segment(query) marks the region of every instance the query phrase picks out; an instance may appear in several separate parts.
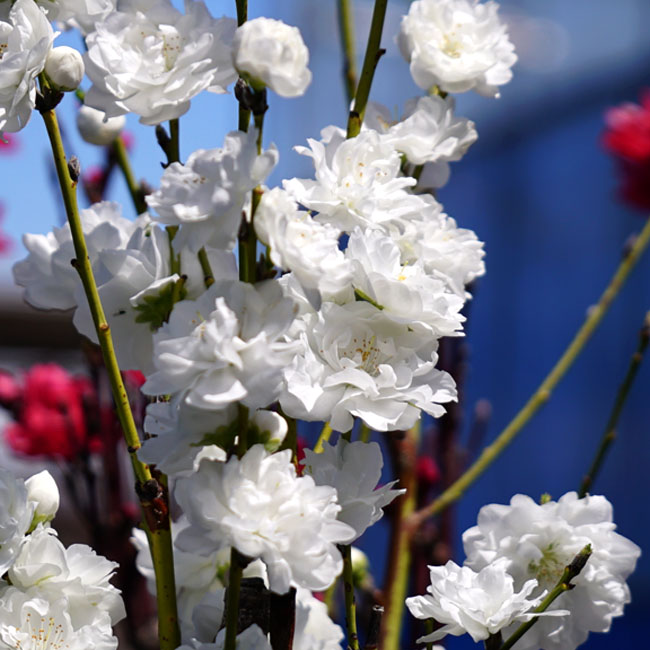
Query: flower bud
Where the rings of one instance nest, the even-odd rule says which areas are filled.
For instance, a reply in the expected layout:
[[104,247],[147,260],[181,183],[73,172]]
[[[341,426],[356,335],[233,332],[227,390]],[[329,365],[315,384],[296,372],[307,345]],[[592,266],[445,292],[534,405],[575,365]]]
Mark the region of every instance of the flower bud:
[[369,572],[370,566],[369,560],[366,554],[360,549],[358,547],[352,546],[351,551],[351,556],[353,576],[353,583],[355,587],[363,588],[369,585],[368,580],[370,576]]
[[81,55],[76,49],[66,46],[52,48],[46,59],[44,71],[54,89],[65,92],[76,90],[83,78],[85,70],[83,60]]
[[30,529],[34,529],[39,523],[48,522],[54,518],[59,507],[59,493],[57,485],[52,476],[46,469],[32,476],[25,481],[25,485],[27,489],[27,500],[35,503],[35,509],[32,522]]
[[124,127],[126,120],[125,116],[118,116],[105,119],[105,113],[99,110],[84,105],[79,110],[77,114],[77,126],[80,134],[83,140],[89,143],[102,146],[111,144],[119,135]]

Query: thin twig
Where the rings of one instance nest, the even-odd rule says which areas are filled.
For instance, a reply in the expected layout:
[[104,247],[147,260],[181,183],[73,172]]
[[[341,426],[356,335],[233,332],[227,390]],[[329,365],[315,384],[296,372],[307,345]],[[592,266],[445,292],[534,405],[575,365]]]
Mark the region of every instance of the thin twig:
[[650,311],[645,316],[643,325],[639,333],[639,339],[638,346],[631,360],[625,377],[619,389],[601,441],[591,465],[581,484],[578,495],[581,499],[589,492],[600,469],[607,453],[616,436],[616,428],[626,400],[638,371],[650,339]]
[[356,604],[354,590],[353,569],[351,555],[351,545],[347,545],[339,547],[343,556],[343,579],[345,603],[345,618],[347,634],[347,642],[349,650],[359,650],[359,643],[356,616]]
[[355,38],[354,31],[354,16],[352,4],[352,0],[338,0],[338,8],[339,28],[343,53],[343,75],[346,92],[347,103],[348,108],[355,95],[357,85],[356,70]]

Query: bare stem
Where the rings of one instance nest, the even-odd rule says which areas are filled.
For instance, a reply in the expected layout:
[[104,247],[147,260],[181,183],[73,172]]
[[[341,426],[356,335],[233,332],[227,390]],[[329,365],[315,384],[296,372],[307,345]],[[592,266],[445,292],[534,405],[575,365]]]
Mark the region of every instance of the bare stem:
[[121,171],[126,183],[133,203],[137,213],[139,215],[147,211],[147,205],[143,194],[142,189],[136,180],[131,166],[127,150],[122,137],[118,136],[115,140],[112,145],[117,164]]
[[170,138],[168,150],[167,152],[169,164],[180,161],[180,146],[179,123],[179,118],[174,118],[169,121],[170,133]]
[[560,358],[545,379],[514,418],[491,444],[485,448],[475,463],[456,481],[431,503],[414,513],[414,524],[418,524],[428,517],[438,514],[461,497],[470,486],[482,475],[544,404],[549,400],[553,390],[575,361],[598,326],[621,289],[634,266],[647,247],[650,240],[650,219],[648,219],[643,229],[620,264],[596,305],[589,309],[586,319]]
[[314,446],[313,451],[316,453],[320,453],[323,451],[324,443],[328,441],[333,431],[329,423],[325,423],[317,440]]
[[338,13],[340,34],[343,51],[343,74],[348,107],[354,97],[357,85],[356,72],[356,62],[355,45],[353,4],[352,0],[338,0]]
[[173,650],[181,643],[178,626],[173,562],[168,509],[163,505],[166,494],[159,481],[153,478],[149,468],[138,459],[136,453],[141,445],[116,357],[111,334],[99,296],[89,257],[77,204],[76,183],[70,175],[56,115],[53,109],[41,112],[50,141],[58,179],[74,246],[76,258],[73,263],[80,276],[89,305],[110,383],[117,413],[123,432],[136,480],[155,571],[159,616],[159,638],[161,650]]
[[347,641],[349,650],[359,650],[359,643],[356,616],[356,604],[354,590],[353,569],[351,555],[351,545],[347,545],[339,547],[343,556],[343,577],[345,602]]
[[231,556],[229,572],[229,579],[226,594],[226,633],[224,646],[224,650],[236,650],[236,639],[238,631],[238,623],[240,592],[244,565],[241,560],[241,556],[234,546],[231,550]]
[[203,274],[205,287],[209,288],[215,281],[213,273],[208,257],[206,250],[203,246],[198,253],[198,258]]
[[588,493],[603,463],[609,448],[615,439],[618,421],[643,358],[644,353],[650,340],[650,311],[645,316],[643,325],[639,333],[639,340],[637,348],[631,360],[625,377],[618,390],[617,395],[602,438],[589,470],[582,481],[578,495],[581,499]]
[[382,33],[387,4],[387,0],[375,0],[369,36],[359,83],[357,89],[353,107],[349,115],[347,129],[347,137],[351,138],[359,134],[363,120],[376,67],[380,58],[384,52],[380,47]]

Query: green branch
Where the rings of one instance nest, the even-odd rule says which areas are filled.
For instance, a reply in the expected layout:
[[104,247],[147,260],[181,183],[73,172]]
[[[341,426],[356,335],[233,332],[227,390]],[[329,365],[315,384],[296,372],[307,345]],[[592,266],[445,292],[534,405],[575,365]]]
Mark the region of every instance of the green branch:
[[80,276],[89,305],[110,383],[117,413],[123,432],[135,476],[156,575],[157,591],[160,598],[158,605],[160,618],[159,637],[161,650],[174,650],[180,643],[176,609],[176,599],[172,557],[171,537],[168,511],[159,509],[146,488],[163,491],[158,481],[152,477],[149,468],[138,459],[136,453],[141,445],[116,357],[111,334],[99,296],[89,257],[77,204],[76,183],[71,177],[55,112],[51,109],[41,111],[51,145],[55,166],[73,242],[76,258],[73,263]]
[[203,274],[204,283],[206,288],[209,288],[215,281],[212,269],[209,260],[205,247],[202,247],[198,253],[198,258]]
[[[563,593],[572,589],[576,586],[570,583],[581,572],[592,553],[591,546],[588,544],[578,553],[572,561],[565,569],[558,583],[544,599],[537,608],[533,609],[533,613],[539,614],[547,610],[551,603]],[[515,632],[501,645],[500,650],[509,650],[539,619],[539,617],[535,617],[519,626]]]
[[168,164],[175,162],[180,162],[180,149],[179,118],[174,118],[169,121],[170,133],[169,143],[167,152],[168,160]]
[[353,107],[349,115],[347,129],[347,137],[351,138],[359,134],[363,120],[376,67],[385,50],[380,50],[380,45],[387,4],[387,0],[375,0],[369,36],[359,83],[357,89]]
[[586,319],[563,354],[535,392],[513,419],[492,443],[485,448],[475,463],[455,482],[430,504],[421,509],[414,514],[415,524],[419,525],[425,518],[438,514],[461,497],[465,492],[485,471],[496,459],[537,412],[549,399],[554,389],[575,361],[602,320],[636,263],[647,247],[650,240],[650,219],[648,219],[643,229],[617,269],[597,304],[589,309]]
[[231,550],[231,557],[229,571],[229,576],[226,594],[226,608],[225,612],[226,624],[226,633],[224,645],[224,650],[236,650],[236,639],[238,631],[239,605],[243,569],[247,563],[239,552],[233,547]]
[[345,616],[347,635],[347,642],[349,650],[359,650],[359,643],[356,616],[356,604],[354,590],[353,569],[351,555],[351,545],[339,546],[343,559],[343,577],[345,604]]
[[343,53],[343,75],[346,92],[347,102],[348,107],[355,96],[356,86],[357,88],[356,69],[355,38],[354,31],[354,17],[352,5],[352,0],[338,0],[338,8],[339,28]]
[[127,150],[122,137],[118,136],[115,140],[112,145],[113,150],[117,164],[120,169],[125,180],[133,203],[137,214],[139,215],[147,212],[147,205],[141,187],[135,178],[129,159]]
[[622,410],[643,358],[644,353],[650,340],[650,312],[645,316],[644,324],[639,333],[639,340],[637,349],[630,362],[625,378],[620,386],[602,438],[595,457],[588,472],[583,478],[578,495],[581,499],[588,493],[603,463],[608,450],[616,436],[616,429]]
[[323,450],[325,442],[328,442],[333,432],[333,431],[328,421],[324,425],[314,446],[313,451],[316,453],[321,453]]

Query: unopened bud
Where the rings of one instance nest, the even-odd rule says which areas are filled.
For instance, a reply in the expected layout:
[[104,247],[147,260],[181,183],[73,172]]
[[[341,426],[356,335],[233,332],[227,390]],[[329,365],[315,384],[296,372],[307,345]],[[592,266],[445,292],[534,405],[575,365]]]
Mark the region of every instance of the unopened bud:
[[83,60],[81,55],[76,49],[66,46],[60,46],[51,49],[46,60],[44,71],[52,87],[56,90],[66,92],[76,90],[81,82],[83,78],[85,70]]
[[25,481],[25,485],[27,489],[28,500],[35,503],[35,508],[32,523],[30,529],[34,529],[38,524],[51,521],[55,516],[58,510],[60,501],[58,488],[52,476],[46,469],[32,476]]
[[353,575],[353,583],[355,587],[362,588],[366,587],[369,576],[370,563],[366,554],[358,548],[353,546],[351,549],[351,556]]
[[109,145],[118,137],[125,125],[127,119],[123,116],[105,118],[105,113],[99,110],[84,105],[79,110],[77,114],[77,127],[83,140],[89,143],[101,146]]

